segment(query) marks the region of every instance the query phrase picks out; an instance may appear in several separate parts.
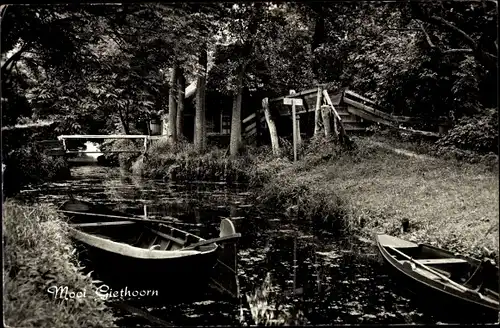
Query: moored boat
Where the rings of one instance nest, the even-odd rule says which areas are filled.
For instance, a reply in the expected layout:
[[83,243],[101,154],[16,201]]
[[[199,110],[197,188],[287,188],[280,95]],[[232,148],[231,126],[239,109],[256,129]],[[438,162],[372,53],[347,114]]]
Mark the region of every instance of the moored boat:
[[484,315],[496,321],[500,310],[499,305],[499,285],[498,268],[489,261],[481,261],[468,257],[457,255],[449,251],[425,244],[417,244],[384,234],[378,234],[375,241],[384,260],[405,280],[406,286],[413,290],[416,295],[438,307],[452,308],[456,314],[463,314],[472,316],[479,315]]
[[[132,288],[147,288],[165,291],[169,293],[189,293],[207,285],[211,272],[217,261],[218,244],[195,235],[160,222],[150,220],[131,217],[103,206],[98,206],[84,202],[71,200],[61,205],[61,211],[68,217],[70,226],[70,236],[80,247],[80,256],[97,274],[97,278],[109,285]],[[230,237],[240,235],[226,228],[221,230],[221,237]],[[224,227],[228,227],[226,221]]]

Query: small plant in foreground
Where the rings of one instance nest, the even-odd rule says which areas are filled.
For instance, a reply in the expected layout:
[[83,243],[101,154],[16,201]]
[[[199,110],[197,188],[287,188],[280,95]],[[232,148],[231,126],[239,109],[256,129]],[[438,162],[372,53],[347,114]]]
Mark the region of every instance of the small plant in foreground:
[[290,325],[299,324],[305,319],[302,311],[298,310],[296,315],[292,315],[282,304],[278,305],[275,299],[278,295],[275,288],[272,285],[271,274],[268,272],[262,286],[256,288],[253,295],[245,295],[250,308],[251,315],[256,325],[264,325],[268,326],[277,325]]

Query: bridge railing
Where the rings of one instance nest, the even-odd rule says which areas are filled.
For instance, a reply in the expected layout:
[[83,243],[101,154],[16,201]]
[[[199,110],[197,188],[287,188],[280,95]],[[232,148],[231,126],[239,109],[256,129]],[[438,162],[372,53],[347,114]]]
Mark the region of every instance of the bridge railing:
[[[145,153],[147,150],[149,145],[148,141],[151,140],[160,138],[162,136],[138,135],[62,135],[58,136],[58,141],[62,141],[63,149],[66,154],[85,153]],[[120,150],[114,151],[95,151],[69,150],[67,149],[66,140],[74,140],[76,139],[80,140],[97,139],[143,139],[144,150],[142,151],[125,150],[121,151]]]

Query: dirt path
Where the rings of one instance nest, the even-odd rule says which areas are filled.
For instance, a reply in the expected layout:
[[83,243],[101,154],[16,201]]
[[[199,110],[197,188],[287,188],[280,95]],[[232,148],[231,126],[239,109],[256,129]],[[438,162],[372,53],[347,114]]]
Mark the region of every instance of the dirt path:
[[437,158],[425,155],[418,154],[404,149],[395,148],[383,143],[367,139],[365,139],[369,144],[375,146],[395,152],[395,153],[405,155],[405,156],[417,158],[423,160],[432,161],[437,160]]

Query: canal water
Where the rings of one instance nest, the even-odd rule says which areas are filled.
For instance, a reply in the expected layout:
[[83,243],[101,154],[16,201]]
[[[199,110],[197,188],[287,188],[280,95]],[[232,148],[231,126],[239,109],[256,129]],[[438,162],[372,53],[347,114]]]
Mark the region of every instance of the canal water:
[[[28,202],[46,202],[58,205],[72,197],[78,199],[106,205],[130,214],[143,215],[145,205],[149,217],[158,219],[166,215],[176,218],[167,223],[206,238],[218,237],[218,228],[221,218],[229,216],[243,236],[238,243],[238,277],[240,288],[240,298],[236,299],[224,296],[214,290],[209,290],[195,300],[176,304],[135,305],[154,316],[177,326],[281,324],[290,325],[370,324],[398,324],[446,322],[450,319],[429,312],[392,278],[373,245],[362,243],[353,239],[340,238],[328,232],[313,230],[310,225],[299,218],[289,218],[273,210],[257,210],[250,200],[250,191],[243,185],[235,186],[213,183],[201,183],[179,184],[133,178],[116,168],[107,168],[96,166],[72,167],[72,180],[47,183],[22,192],[19,197]],[[138,317],[123,314],[120,324],[124,326],[146,326],[146,322]]]

